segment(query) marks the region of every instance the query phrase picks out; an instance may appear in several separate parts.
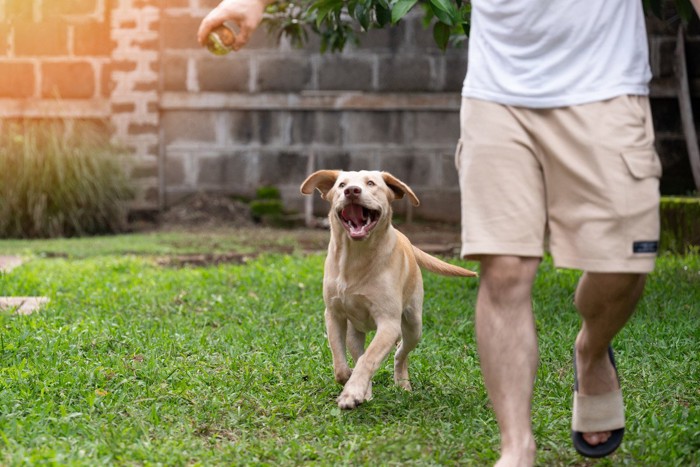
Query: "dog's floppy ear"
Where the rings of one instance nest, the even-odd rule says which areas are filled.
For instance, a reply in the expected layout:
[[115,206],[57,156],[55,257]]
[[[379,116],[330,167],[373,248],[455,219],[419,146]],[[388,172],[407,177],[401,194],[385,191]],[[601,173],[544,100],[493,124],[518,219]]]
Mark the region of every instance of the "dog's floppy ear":
[[334,185],[340,173],[338,170],[320,170],[311,174],[301,185],[300,189],[302,194],[311,195],[315,187],[320,192],[323,199],[326,199],[326,195]]
[[385,182],[392,191],[397,199],[402,199],[404,195],[408,196],[410,201],[413,206],[419,206],[420,202],[419,200],[412,190],[404,183],[389,173],[387,172],[382,172],[382,176]]

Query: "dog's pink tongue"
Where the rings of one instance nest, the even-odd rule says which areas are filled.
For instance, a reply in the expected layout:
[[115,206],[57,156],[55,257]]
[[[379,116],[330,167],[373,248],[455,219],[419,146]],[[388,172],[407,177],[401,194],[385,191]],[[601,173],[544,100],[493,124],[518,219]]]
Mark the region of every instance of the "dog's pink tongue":
[[347,220],[351,221],[355,226],[359,227],[364,224],[363,213],[363,208],[356,204],[350,204],[344,208],[342,212],[342,216]]
[[354,239],[363,239],[367,234],[367,226],[366,226],[362,207],[355,204],[350,204],[344,208],[341,214],[345,221],[344,225],[350,235]]

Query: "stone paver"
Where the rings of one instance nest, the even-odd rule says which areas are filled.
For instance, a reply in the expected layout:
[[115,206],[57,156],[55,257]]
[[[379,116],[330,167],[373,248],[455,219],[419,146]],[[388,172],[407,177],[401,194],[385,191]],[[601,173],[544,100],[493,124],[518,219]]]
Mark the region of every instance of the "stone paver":
[[[21,315],[30,315],[39,309],[50,300],[46,297],[0,297],[0,310],[4,311],[9,310]],[[0,272],[8,273],[15,268],[23,264],[24,259],[17,256],[0,256]]]
[[49,302],[49,298],[45,297],[0,297],[0,310],[14,310],[15,314],[25,315],[29,315],[33,313]]
[[18,256],[0,256],[0,272],[8,272],[24,263],[24,259]]

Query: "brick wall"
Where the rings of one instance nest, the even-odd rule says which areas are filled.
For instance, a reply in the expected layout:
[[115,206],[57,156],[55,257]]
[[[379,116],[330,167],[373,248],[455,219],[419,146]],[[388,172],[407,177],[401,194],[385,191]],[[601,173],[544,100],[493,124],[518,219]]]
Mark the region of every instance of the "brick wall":
[[93,120],[107,123],[112,129],[114,141],[125,146],[131,154],[126,162],[127,169],[139,188],[132,206],[136,209],[154,209],[159,207],[158,161],[159,149],[158,131],[159,35],[159,0],[5,0],[0,2],[0,119],[43,118],[59,118]]
[[[62,1],[48,1],[6,0],[0,3],[0,117],[31,117],[55,114],[85,118],[103,118],[108,115],[108,104],[109,90],[105,80],[111,47],[109,36],[109,13],[104,0]],[[94,36],[97,40],[85,40]]]
[[160,150],[159,142],[160,132],[159,100],[160,64],[160,0],[110,0],[111,10],[110,36],[114,46],[111,53],[110,74],[110,118],[114,133],[114,139],[127,147],[132,154],[131,171],[132,178],[138,183],[138,195],[133,207],[137,209],[162,208],[163,197],[161,192],[159,160]]
[[[351,47],[341,54],[320,54],[316,38],[303,50],[293,49],[288,43],[274,44],[261,29],[244,51],[217,58],[198,46],[194,37],[200,20],[219,0],[0,0],[0,118],[57,116],[108,121],[115,140],[130,150],[128,170],[139,187],[134,209],[162,209],[199,190],[249,196],[261,185],[277,185],[289,209],[301,209],[303,202],[297,187],[306,175],[312,155],[315,168],[380,169],[391,171],[412,186],[423,203],[413,214],[418,217],[455,221],[459,218],[459,197],[453,161],[458,129],[461,84],[466,68],[466,50],[438,51],[419,17],[412,16],[392,30],[374,31],[362,37],[361,47]],[[673,80],[674,23],[650,22],[653,72],[653,111],[665,172],[663,183],[665,192],[683,192],[692,189]],[[687,46],[694,96],[700,95],[700,38],[696,21]],[[397,203],[399,213],[407,208],[407,203]],[[316,201],[319,214],[325,208]]]

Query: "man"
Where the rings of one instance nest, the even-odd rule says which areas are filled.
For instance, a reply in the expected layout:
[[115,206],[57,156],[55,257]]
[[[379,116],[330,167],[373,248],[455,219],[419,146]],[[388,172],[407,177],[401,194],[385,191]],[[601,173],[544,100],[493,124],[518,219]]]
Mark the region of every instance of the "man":
[[[647,274],[653,269],[659,238],[658,189],[661,166],[653,147],[654,139],[648,99],[649,66],[645,26],[641,0],[557,0],[472,0],[472,25],[469,43],[469,67],[462,92],[461,135],[456,158],[462,193],[462,256],[481,261],[481,278],[476,307],[477,340],[485,382],[501,431],[501,455],[497,466],[534,465],[536,448],[531,426],[531,404],[538,359],[537,340],[531,304],[531,290],[547,239],[556,266],[584,270],[575,294],[575,305],[582,318],[582,327],[572,347],[576,381],[572,435],[577,451],[592,458],[608,455],[619,446],[624,430],[624,408],[610,343],[631,316],[641,296]],[[224,0],[202,22],[197,36],[203,45],[209,30],[229,19],[240,27],[234,48],[243,47],[261,19],[267,0]]]

